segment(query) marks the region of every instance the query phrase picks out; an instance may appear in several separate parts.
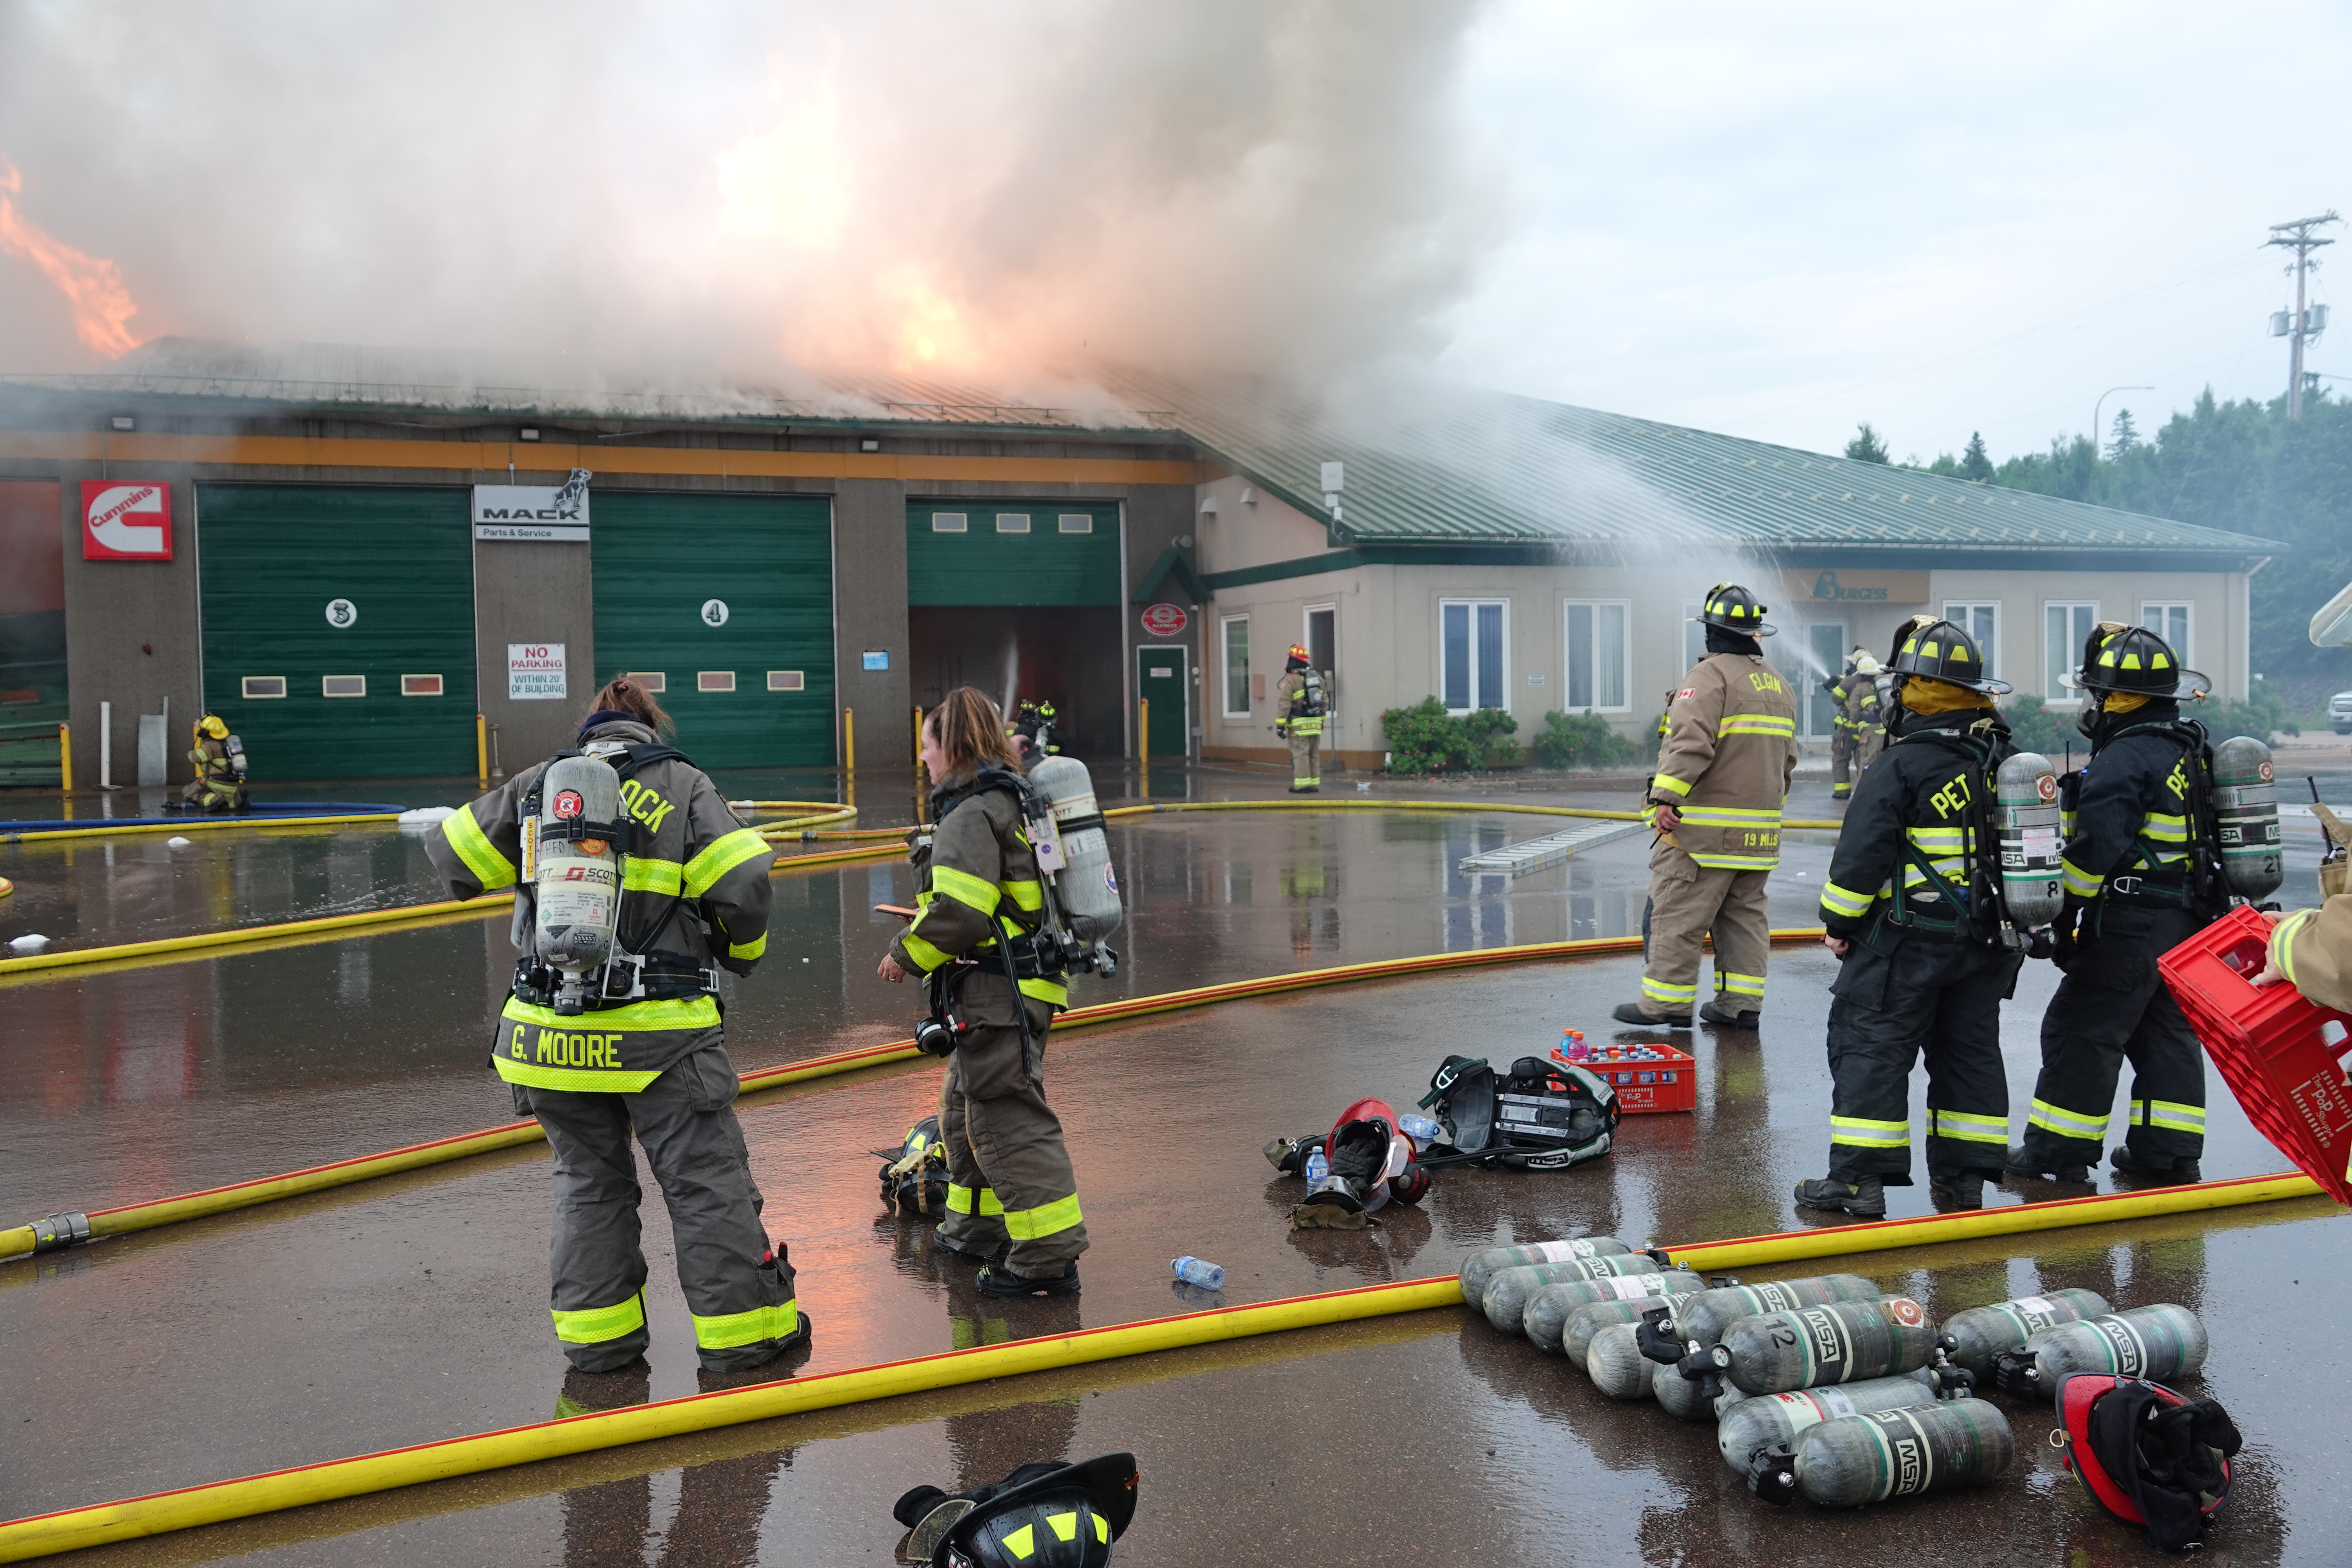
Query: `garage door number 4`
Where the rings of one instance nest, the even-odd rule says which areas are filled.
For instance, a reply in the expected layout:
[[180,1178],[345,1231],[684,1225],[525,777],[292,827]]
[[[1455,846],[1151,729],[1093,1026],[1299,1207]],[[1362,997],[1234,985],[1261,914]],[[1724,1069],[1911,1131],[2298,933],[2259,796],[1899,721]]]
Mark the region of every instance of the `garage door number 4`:
[[715,628],[725,625],[730,617],[730,608],[724,601],[714,598],[705,602],[700,610],[700,618],[707,625]]

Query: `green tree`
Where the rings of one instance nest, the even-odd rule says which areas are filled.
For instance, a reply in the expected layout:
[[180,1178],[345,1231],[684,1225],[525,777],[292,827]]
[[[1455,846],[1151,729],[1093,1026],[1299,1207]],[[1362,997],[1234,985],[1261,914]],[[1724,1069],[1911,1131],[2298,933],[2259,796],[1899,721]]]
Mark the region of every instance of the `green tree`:
[[1889,449],[1881,437],[1868,422],[1858,425],[1858,435],[1843,448],[1843,456],[1850,459],[1886,465],[1890,460]]
[[1988,453],[1980,432],[1973,432],[1958,467],[1958,476],[1980,484],[1993,479],[1995,469]]
[[2113,424],[2113,435],[2105,454],[2106,460],[2118,463],[2142,445],[2130,410],[2126,408],[2119,411]]

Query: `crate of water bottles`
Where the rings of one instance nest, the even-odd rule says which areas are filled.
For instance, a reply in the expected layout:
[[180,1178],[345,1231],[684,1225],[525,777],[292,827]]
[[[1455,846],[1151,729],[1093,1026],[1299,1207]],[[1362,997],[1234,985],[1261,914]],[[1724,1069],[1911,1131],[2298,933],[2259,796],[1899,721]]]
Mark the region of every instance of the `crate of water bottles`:
[[1564,1029],[1561,1043],[1550,1052],[1554,1059],[1588,1068],[1612,1086],[1625,1114],[1694,1112],[1696,1100],[1696,1058],[1666,1045],[1650,1043],[1588,1044],[1580,1030]]

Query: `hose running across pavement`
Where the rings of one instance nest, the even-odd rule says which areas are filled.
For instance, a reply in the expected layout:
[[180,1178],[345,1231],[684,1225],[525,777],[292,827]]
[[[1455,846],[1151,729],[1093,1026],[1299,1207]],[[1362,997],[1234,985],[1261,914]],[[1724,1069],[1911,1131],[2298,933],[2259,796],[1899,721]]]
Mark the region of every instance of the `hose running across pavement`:
[[[573,1416],[0,1522],[0,1562],[12,1562],[634,1443],[978,1382],[1293,1330],[1456,1305],[1462,1300],[1458,1279],[1440,1277],[1210,1310],[927,1356]],[[1674,1261],[1744,1266],[2058,1228],[2315,1195],[2319,1189],[2307,1176],[2283,1174],[1886,1223],[1856,1225],[1664,1248]]]
[[[119,1235],[224,1213],[541,1141],[544,1131],[535,1121],[517,1122],[221,1187],[89,1213],[90,1237]],[[1221,1003],[1370,980],[1463,969],[1640,952],[1641,938],[1632,936],[1512,946],[1367,963],[1271,975],[1070,1009],[1056,1019],[1056,1030],[1118,1022]],[[740,1092],[751,1093],[911,1059],[921,1054],[908,1038],[741,1074]],[[29,1224],[0,1231],[0,1261],[30,1253],[36,1246],[35,1227]],[[1776,942],[1808,942],[1822,934],[1820,927],[1773,931]]]

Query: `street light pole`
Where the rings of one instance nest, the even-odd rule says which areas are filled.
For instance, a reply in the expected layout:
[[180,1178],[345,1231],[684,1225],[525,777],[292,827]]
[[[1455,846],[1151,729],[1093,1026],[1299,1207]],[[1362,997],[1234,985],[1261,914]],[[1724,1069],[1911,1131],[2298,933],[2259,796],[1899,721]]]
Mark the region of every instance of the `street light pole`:
[[2128,385],[2112,387],[2102,393],[2095,403],[2095,413],[2093,426],[2093,436],[2095,451],[2102,438],[2100,418],[2105,398],[2119,391],[2142,390],[2154,390],[2153,385]]

